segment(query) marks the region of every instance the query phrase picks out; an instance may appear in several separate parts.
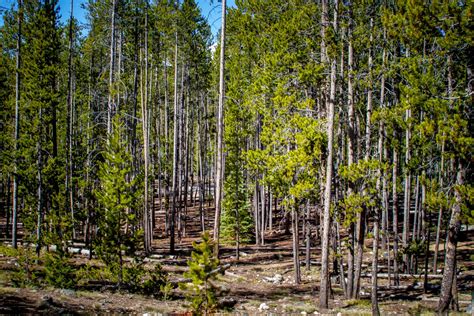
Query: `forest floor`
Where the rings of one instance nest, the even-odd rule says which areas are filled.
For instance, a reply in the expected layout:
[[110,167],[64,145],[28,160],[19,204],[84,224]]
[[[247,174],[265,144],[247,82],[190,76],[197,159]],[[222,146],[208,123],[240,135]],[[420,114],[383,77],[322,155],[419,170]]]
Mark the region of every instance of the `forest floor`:
[[[269,240],[265,246],[242,246],[240,260],[236,261],[234,248],[222,248],[222,263],[231,265],[215,282],[219,289],[221,298],[226,298],[230,313],[246,314],[250,315],[263,313],[305,315],[321,313],[362,315],[370,313],[370,273],[365,272],[362,279],[361,300],[345,300],[339,284],[333,284],[329,311],[322,311],[318,309],[319,251],[316,247],[312,252],[313,265],[308,271],[304,265],[301,267],[302,281],[300,285],[294,285],[294,276],[291,245],[289,236],[277,236]],[[9,258],[0,254],[0,313],[83,314],[160,314],[177,315],[186,314],[189,308],[182,292],[177,288],[173,290],[168,300],[156,299],[152,297],[107,290],[70,290],[47,288],[12,288],[8,281],[8,276],[15,263]],[[414,275],[401,278],[400,288],[389,287],[386,278],[379,278],[380,309],[382,314],[407,315],[431,314],[435,309],[438,301],[440,278],[436,276],[430,277],[431,292],[423,294],[423,275]],[[182,273],[187,270],[186,261],[189,257],[193,238],[180,241],[178,255],[172,256],[163,253],[161,249],[166,249],[168,243],[164,240],[155,240],[156,253],[147,260],[147,267],[152,268],[156,262],[160,262],[169,274],[169,279],[175,283],[183,279]],[[460,311],[465,312],[471,302],[471,294],[474,290],[474,263],[470,260],[474,247],[474,231],[459,244],[460,255],[458,263],[462,273],[458,276],[459,298]],[[76,254],[74,261],[78,264],[83,264],[87,259]],[[369,265],[370,251],[367,246],[365,263]]]

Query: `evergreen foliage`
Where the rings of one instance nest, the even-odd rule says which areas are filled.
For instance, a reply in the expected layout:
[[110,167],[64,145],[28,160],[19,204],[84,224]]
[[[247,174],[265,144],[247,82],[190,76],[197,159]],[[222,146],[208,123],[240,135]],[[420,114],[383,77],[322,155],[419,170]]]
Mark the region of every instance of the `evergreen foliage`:
[[[131,169],[132,156],[125,151],[126,147],[122,137],[123,131],[123,125],[119,114],[114,117],[113,131],[103,154],[105,160],[100,164],[99,171],[100,187],[96,191],[96,195],[100,208],[98,216],[98,234],[95,249],[100,259],[104,261],[113,271],[119,275],[119,282],[123,282],[123,255],[133,255],[139,246],[141,230],[137,228],[138,219],[135,213],[131,211],[135,206],[138,195],[136,188],[136,178],[132,178]],[[132,227],[127,230],[126,226]]]
[[184,276],[191,279],[191,284],[181,283],[180,287],[187,291],[187,299],[190,301],[193,312],[198,315],[204,314],[206,315],[217,308],[217,303],[216,290],[211,281],[217,277],[215,271],[219,265],[219,261],[213,253],[214,246],[207,231],[202,234],[202,238],[201,243],[193,242],[193,247],[192,258],[187,263],[190,271],[185,272]]

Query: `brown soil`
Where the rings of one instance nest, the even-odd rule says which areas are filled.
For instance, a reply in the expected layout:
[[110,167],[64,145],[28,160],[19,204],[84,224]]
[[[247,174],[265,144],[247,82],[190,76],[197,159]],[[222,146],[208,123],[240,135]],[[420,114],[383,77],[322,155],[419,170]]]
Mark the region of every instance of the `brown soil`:
[[[234,305],[230,312],[253,314],[262,313],[297,314],[301,315],[322,312],[336,314],[370,314],[370,278],[364,276],[360,300],[344,300],[339,284],[332,284],[333,292],[329,311],[320,311],[317,306],[319,275],[319,264],[313,265],[309,271],[302,265],[302,284],[294,286],[291,250],[289,238],[285,241],[277,241],[264,246],[247,246],[242,248],[240,260],[237,262],[233,248],[222,248],[222,263],[230,263],[231,267],[224,274],[219,276],[215,285],[219,287],[220,297],[226,299],[228,305]],[[0,283],[0,313],[43,314],[155,314],[160,313],[180,315],[185,314],[188,309],[180,289],[174,289],[170,299],[166,301],[145,296],[105,290],[91,291],[50,289],[10,288],[5,275],[15,265],[13,261],[3,256]],[[402,278],[400,288],[389,287],[386,279],[380,279],[380,308],[382,314],[416,314],[431,313],[436,309],[440,279],[429,280],[434,285],[428,294],[423,294],[422,279],[418,275],[408,278]],[[171,256],[165,253],[156,253],[147,265],[151,267],[157,262],[162,263],[165,270],[169,272],[171,281],[183,280],[182,272],[186,270],[186,263],[193,238],[181,240],[179,256]],[[461,290],[459,297],[461,311],[465,311],[471,299],[470,293],[474,288],[474,272],[468,256],[462,256],[468,260],[459,259],[459,266],[465,269],[459,277],[458,285]],[[460,245],[460,249],[466,249],[472,253],[472,242],[470,238]],[[157,240],[155,245],[157,249],[165,249],[167,240]],[[318,262],[319,249],[312,249],[312,262]],[[278,273],[282,276],[281,282],[275,284],[267,279],[273,279]],[[74,261],[79,265],[87,261],[84,257],[76,256]],[[366,249],[366,263],[369,263],[370,250]]]

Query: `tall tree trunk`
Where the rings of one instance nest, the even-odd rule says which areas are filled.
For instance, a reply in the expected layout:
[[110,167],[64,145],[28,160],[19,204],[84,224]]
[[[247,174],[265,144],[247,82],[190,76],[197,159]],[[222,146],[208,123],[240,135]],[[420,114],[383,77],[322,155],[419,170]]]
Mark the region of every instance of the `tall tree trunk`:
[[[173,193],[172,200],[173,200],[172,205],[170,223],[170,253],[174,253],[175,249],[175,228],[177,195],[178,187],[177,189],[178,181],[178,162],[179,158],[178,143],[179,126],[178,113],[179,109],[178,102],[178,33],[176,29],[175,34],[175,44],[174,77],[174,109],[173,120],[174,124],[173,143],[173,155],[172,188]],[[178,10],[179,4],[179,0],[177,0],[175,9]]]
[[148,196],[149,190],[148,176],[149,166],[149,150],[148,127],[148,4],[146,1],[145,16],[145,30],[144,39],[145,43],[144,48],[144,62],[140,77],[141,77],[141,82],[140,86],[141,94],[141,108],[142,130],[144,146],[143,150],[144,160],[144,187],[143,216],[144,238],[144,247],[147,254],[151,253],[152,230],[149,211],[149,200]]
[[[411,134],[410,125],[409,121],[411,120],[411,109],[406,109],[405,119],[407,123],[407,127],[405,135],[405,167],[407,168],[405,177],[404,196],[403,230],[402,235],[402,239],[403,247],[406,249],[408,245],[410,228],[409,224],[410,216],[410,211],[411,181],[411,173],[408,167],[410,160],[410,148]],[[403,256],[404,266],[404,270],[407,271],[409,267],[408,261],[408,257],[405,253]]]
[[39,112],[39,125],[37,147],[37,179],[38,183],[37,190],[37,224],[36,238],[37,242],[36,247],[36,253],[39,258],[42,245],[42,227],[44,215],[43,210],[43,191],[42,180],[43,182],[42,173],[43,165],[41,140],[42,136],[42,127],[43,123],[42,116],[42,110],[40,107]]
[[[320,297],[319,307],[324,309],[328,309],[329,289],[329,244],[330,222],[331,190],[333,167],[333,149],[334,127],[335,95],[336,97],[336,59],[332,57],[331,62],[330,89],[327,110],[327,119],[328,151],[326,163],[326,178],[324,196],[323,225],[322,243],[321,248],[322,253],[321,266]],[[327,22],[327,15],[328,13],[327,0],[322,0],[322,18],[323,24]],[[334,13],[334,28],[337,32],[337,1]]]
[[74,206],[72,182],[73,174],[73,152],[72,148],[73,118],[73,104],[72,100],[73,90],[72,78],[73,76],[72,69],[73,47],[73,10],[74,0],[71,0],[70,5],[71,8],[68,35],[69,39],[68,68],[68,80],[67,103],[67,122],[66,139],[67,149],[66,180],[65,186],[66,192],[66,199],[71,218],[72,228],[72,236],[74,240],[76,236],[74,220]]
[[13,199],[12,222],[12,244],[13,248],[17,249],[17,229],[18,207],[18,185],[19,180],[17,172],[18,164],[19,144],[20,128],[19,130],[20,122],[20,114],[19,110],[20,104],[20,97],[21,79],[20,75],[21,59],[21,40],[22,34],[21,30],[22,24],[22,0],[18,0],[17,34],[16,61],[16,72],[15,95],[15,153],[14,166]]
[[460,186],[464,184],[463,175],[464,171],[462,163],[459,160],[457,167],[456,187],[454,189],[454,194],[455,200],[451,208],[451,215],[449,225],[447,241],[445,265],[441,287],[441,292],[438,307],[438,312],[443,313],[447,312],[452,298],[452,288],[455,284],[454,280],[456,277],[455,265],[456,261],[456,250],[460,225],[462,197],[460,191]]
[[[353,68],[354,61],[353,60],[352,31],[352,5],[349,9],[348,43],[348,85],[347,89],[348,97],[348,116],[347,133],[348,137],[347,146],[347,164],[349,168],[355,161],[354,149],[355,145],[355,130],[354,107]],[[350,222],[348,230],[349,243],[348,259],[346,295],[346,298],[353,298],[354,294],[353,292],[354,272],[354,223]],[[353,184],[350,182],[347,189],[347,196],[350,196],[353,192]]]
[[215,202],[214,238],[215,244],[215,255],[219,256],[219,244],[220,222],[222,203],[222,196],[224,171],[223,160],[224,122],[224,106],[225,80],[224,76],[225,66],[225,47],[226,25],[226,0],[222,0],[221,31],[220,55],[219,84],[219,101],[217,113],[217,147],[216,168],[215,183],[216,187]]
[[[360,279],[362,266],[365,235],[365,225],[367,213],[367,208],[365,205],[361,212],[357,214],[356,231],[356,236],[355,267],[353,288],[352,292],[355,297],[359,299],[360,291]],[[370,158],[371,148],[371,128],[372,100],[373,92],[371,84],[372,82],[372,61],[371,48],[369,48],[369,58],[368,62],[369,72],[369,85],[367,93],[366,129],[365,132],[365,161],[368,162]],[[364,189],[362,194],[367,195],[368,193],[364,183]],[[370,19],[370,27],[372,30],[373,19]],[[371,33],[370,42],[373,40]]]
[[116,12],[117,0],[112,0],[111,24],[111,31],[110,56],[109,75],[109,79],[107,111],[107,134],[110,135],[112,131],[112,127],[113,105],[113,87],[114,81],[115,59],[115,20]]
[[[393,263],[394,281],[394,285],[399,285],[398,266],[398,242],[399,238],[398,231],[398,196],[397,189],[398,167],[398,149],[396,143],[393,149],[393,156],[392,179],[392,202],[393,224],[393,243],[394,259]],[[393,131],[393,138],[396,139],[397,135],[396,131]]]

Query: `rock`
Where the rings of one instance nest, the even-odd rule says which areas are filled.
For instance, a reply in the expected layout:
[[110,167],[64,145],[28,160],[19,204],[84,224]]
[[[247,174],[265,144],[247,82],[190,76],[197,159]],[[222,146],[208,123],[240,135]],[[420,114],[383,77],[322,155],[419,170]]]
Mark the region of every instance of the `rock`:
[[75,294],[76,294],[74,290],[68,289],[61,289],[60,292],[61,294],[69,296],[75,296]]
[[240,252],[240,255],[244,257],[247,256],[248,256],[248,254],[244,252]]
[[314,311],[313,313],[314,315],[318,315],[321,314],[317,311]]
[[263,281],[275,284],[281,284],[283,281],[284,280],[282,275],[280,274],[276,274],[272,277],[265,277],[264,276]]
[[307,315],[307,312],[306,311],[302,311],[301,314],[302,315]]
[[81,252],[81,255],[89,256],[90,254],[90,250],[88,249],[81,249],[80,254]]
[[262,305],[261,303],[258,309],[260,312],[268,310],[270,308],[266,303],[262,303]]
[[342,316],[342,314],[343,313],[339,312],[335,315],[338,316]]
[[68,252],[75,254],[79,254],[81,251],[81,249],[76,247],[68,247]]

